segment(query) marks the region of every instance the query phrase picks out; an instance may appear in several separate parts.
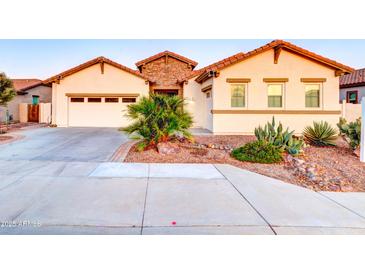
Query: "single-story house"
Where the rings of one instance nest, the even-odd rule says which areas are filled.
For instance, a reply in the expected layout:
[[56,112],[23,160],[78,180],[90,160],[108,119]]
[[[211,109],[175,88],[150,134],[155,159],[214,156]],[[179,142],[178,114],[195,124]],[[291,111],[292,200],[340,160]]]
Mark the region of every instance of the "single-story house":
[[365,68],[357,70],[354,71],[354,72],[340,77],[340,101],[346,100],[347,103],[357,104],[361,104],[361,99],[365,97]]
[[353,72],[352,68],[309,51],[282,40],[275,40],[270,43],[246,53],[239,53],[200,69],[196,69],[197,62],[169,51],[159,53],[136,63],[137,70],[129,68],[104,57],[99,57],[47,79],[43,83],[52,85],[52,122],[60,127],[77,126],[93,126],[118,127],[127,125],[130,121],[125,115],[126,106],[151,93],[176,94],[186,99],[186,109],[194,115],[194,127],[205,128],[216,134],[242,134],[253,133],[255,127],[264,124],[274,116],[284,124],[299,133],[314,120],[325,120],[334,125],[338,122],[341,112],[341,107],[338,100],[340,76]]
[[1,106],[1,119],[4,120],[6,119],[6,111],[8,111],[9,119],[11,121],[19,121],[19,104],[22,103],[32,104],[45,103],[50,103],[52,100],[52,89],[49,85],[45,85],[42,80],[38,79],[12,79],[13,85],[16,91],[16,95],[14,99],[8,103],[7,108]]

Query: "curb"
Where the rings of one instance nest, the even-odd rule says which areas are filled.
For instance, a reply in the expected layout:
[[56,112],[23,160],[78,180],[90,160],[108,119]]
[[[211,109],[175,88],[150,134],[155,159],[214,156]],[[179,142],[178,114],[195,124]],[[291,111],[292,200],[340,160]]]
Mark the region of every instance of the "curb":
[[129,141],[120,145],[118,149],[115,151],[110,160],[112,161],[110,162],[124,162],[125,159],[128,154],[128,153],[132,146],[138,142],[139,141],[132,140],[134,141]]

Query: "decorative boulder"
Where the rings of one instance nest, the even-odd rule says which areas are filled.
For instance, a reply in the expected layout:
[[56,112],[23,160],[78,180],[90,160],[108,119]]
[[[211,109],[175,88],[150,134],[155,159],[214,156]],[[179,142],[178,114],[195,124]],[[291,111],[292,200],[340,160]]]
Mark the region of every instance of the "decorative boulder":
[[175,154],[180,152],[181,150],[177,144],[175,144],[167,142],[157,143],[157,149],[160,154],[164,155]]
[[354,153],[356,157],[360,157],[360,147],[359,147],[352,152]]

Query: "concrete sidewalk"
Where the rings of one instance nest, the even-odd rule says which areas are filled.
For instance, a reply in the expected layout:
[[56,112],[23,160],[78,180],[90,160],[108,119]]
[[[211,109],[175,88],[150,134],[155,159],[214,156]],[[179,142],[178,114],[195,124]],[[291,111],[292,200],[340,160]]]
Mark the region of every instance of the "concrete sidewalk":
[[192,164],[150,164],[44,161],[27,160],[11,161],[0,160],[0,234],[365,234],[365,193],[318,193],[228,165]]

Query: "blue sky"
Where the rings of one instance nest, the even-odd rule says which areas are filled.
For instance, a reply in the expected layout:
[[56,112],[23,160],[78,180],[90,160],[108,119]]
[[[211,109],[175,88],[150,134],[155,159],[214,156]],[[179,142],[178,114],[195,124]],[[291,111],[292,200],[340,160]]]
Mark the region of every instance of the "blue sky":
[[[0,40],[0,71],[5,72],[10,78],[37,78],[44,79],[98,56],[104,56],[129,67],[135,69],[134,63],[161,51],[170,50],[199,62],[199,68],[241,51],[246,52],[270,42],[274,39],[214,40],[183,40]],[[287,41],[319,54],[355,68],[365,68],[365,40],[293,40],[287,39]]]

